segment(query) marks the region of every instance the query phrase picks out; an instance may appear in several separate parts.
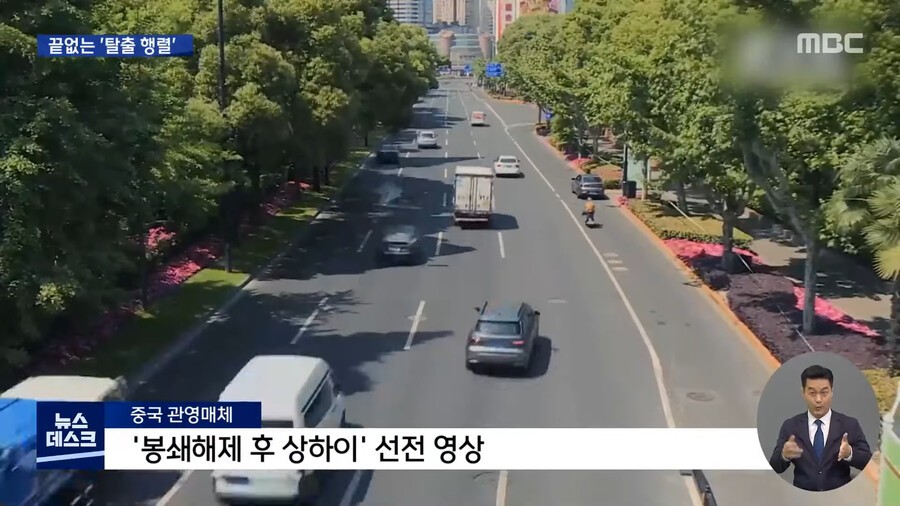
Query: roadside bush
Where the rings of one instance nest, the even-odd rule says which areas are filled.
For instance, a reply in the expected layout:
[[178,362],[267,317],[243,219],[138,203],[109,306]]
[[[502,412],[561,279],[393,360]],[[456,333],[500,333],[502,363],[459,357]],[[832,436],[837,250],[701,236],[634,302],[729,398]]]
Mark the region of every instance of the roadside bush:
[[[663,239],[680,239],[697,242],[717,244],[722,242],[722,222],[717,218],[710,216],[694,216],[688,219],[671,209],[667,204],[660,202],[634,200],[629,202],[629,208],[640,219],[659,237]],[[741,248],[748,248],[753,238],[738,229],[734,229],[734,247]]]
[[610,179],[604,179],[604,188],[608,190],[617,190],[621,189],[622,184],[622,180]]
[[817,316],[816,326],[821,331],[815,335],[802,338],[798,332],[802,319],[802,311],[796,308],[797,302],[793,282],[783,276],[771,274],[755,273],[730,276],[728,298],[729,306],[740,319],[782,363],[809,350],[807,343],[818,351],[827,351],[840,354],[850,360],[861,369],[883,368],[889,365],[881,339],[865,336],[843,328],[830,320]]

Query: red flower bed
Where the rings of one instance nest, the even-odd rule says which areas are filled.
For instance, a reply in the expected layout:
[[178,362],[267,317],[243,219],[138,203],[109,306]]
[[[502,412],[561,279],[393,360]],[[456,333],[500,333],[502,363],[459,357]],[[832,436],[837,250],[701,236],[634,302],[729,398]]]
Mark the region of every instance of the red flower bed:
[[[721,245],[697,243],[683,240],[665,240],[666,245],[714,289],[728,289],[728,304],[740,319],[766,346],[779,360],[784,361],[813,349],[817,351],[828,351],[841,354],[861,368],[882,368],[888,365],[883,339],[877,332],[864,324],[854,320],[826,301],[817,297],[815,302],[818,334],[811,336],[801,336],[803,289],[784,276],[763,272],[728,274],[721,270],[720,264],[723,251]],[[767,267],[750,251],[735,249],[737,253],[752,256],[756,271],[763,270]]]
[[[139,292],[134,294],[120,306],[100,316],[88,333],[74,333],[57,340],[52,341],[41,355],[34,361],[33,368],[39,371],[80,360],[89,357],[99,344],[114,338],[115,334],[141,307]],[[213,263],[221,254],[223,246],[219,238],[209,237],[191,246],[183,253],[168,261],[149,276],[148,284],[148,304],[152,304],[170,293],[199,271]],[[304,185],[290,182],[260,206],[266,217],[274,216],[297,200]],[[160,227],[149,230],[148,239],[148,247],[152,244],[156,248],[162,242],[175,240],[174,234]],[[249,222],[245,221],[241,227],[242,234],[250,231]]]

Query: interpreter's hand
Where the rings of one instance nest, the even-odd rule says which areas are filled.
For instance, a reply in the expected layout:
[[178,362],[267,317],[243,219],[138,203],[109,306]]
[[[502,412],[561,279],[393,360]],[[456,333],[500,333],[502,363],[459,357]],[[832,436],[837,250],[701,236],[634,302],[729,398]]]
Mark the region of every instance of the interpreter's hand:
[[796,441],[795,435],[791,435],[784,445],[783,444],[782,455],[786,460],[794,460],[800,458],[804,452]]
[[846,432],[842,437],[838,457],[839,461],[845,460],[850,457],[851,453],[851,447],[848,441],[848,435]]

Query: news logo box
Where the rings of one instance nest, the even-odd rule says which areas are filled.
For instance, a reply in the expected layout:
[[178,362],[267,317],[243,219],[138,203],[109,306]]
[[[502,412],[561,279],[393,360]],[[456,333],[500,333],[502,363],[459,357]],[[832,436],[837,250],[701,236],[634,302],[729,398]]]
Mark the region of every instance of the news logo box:
[[145,430],[166,429],[257,429],[262,427],[262,411],[260,402],[38,402],[36,408],[36,468],[42,469],[104,470],[106,453],[105,445],[107,429],[139,429],[145,434]]
[[37,53],[39,57],[56,58],[96,58],[100,57],[111,58],[145,58],[188,57],[194,54],[193,34],[134,34],[118,35],[114,34],[94,35],[55,35],[39,34],[37,38]]
[[104,403],[86,402],[38,402],[36,408],[37,412],[36,469],[65,469],[98,470],[104,469]]

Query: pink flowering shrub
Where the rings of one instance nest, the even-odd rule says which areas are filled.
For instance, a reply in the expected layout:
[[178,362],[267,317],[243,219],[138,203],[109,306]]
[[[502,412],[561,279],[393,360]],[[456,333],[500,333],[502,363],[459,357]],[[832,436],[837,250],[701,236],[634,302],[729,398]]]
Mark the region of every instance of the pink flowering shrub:
[[[88,333],[72,334],[51,342],[33,365],[35,369],[51,368],[56,365],[66,364],[87,358],[101,343],[115,338],[115,334],[124,324],[128,322],[141,307],[139,292],[135,292],[119,306],[108,311],[99,317]],[[211,237],[188,247],[186,251],[167,261],[151,274],[148,281],[148,304],[153,304],[170,293],[202,269],[208,267],[221,255],[223,244],[219,238]],[[304,188],[304,184],[291,182],[285,185],[261,206],[266,217],[274,216],[295,202]],[[147,245],[151,251],[158,251],[161,245],[170,244],[177,239],[174,234],[160,227],[149,230]],[[241,227],[242,232],[250,232],[246,222]]]
[[[700,243],[678,239],[670,239],[664,241],[667,246],[672,251],[683,261],[689,265],[693,266],[703,257],[722,257],[724,249],[720,244]],[[877,332],[861,322],[856,321],[822,298],[816,297],[815,304],[815,311],[816,315],[834,324],[852,332],[866,336],[876,338],[880,336]],[[803,310],[803,297],[804,291],[802,287],[794,286],[793,291],[795,309]],[[738,248],[734,248],[735,253],[750,256],[756,265],[764,265],[759,256],[752,252]]]

